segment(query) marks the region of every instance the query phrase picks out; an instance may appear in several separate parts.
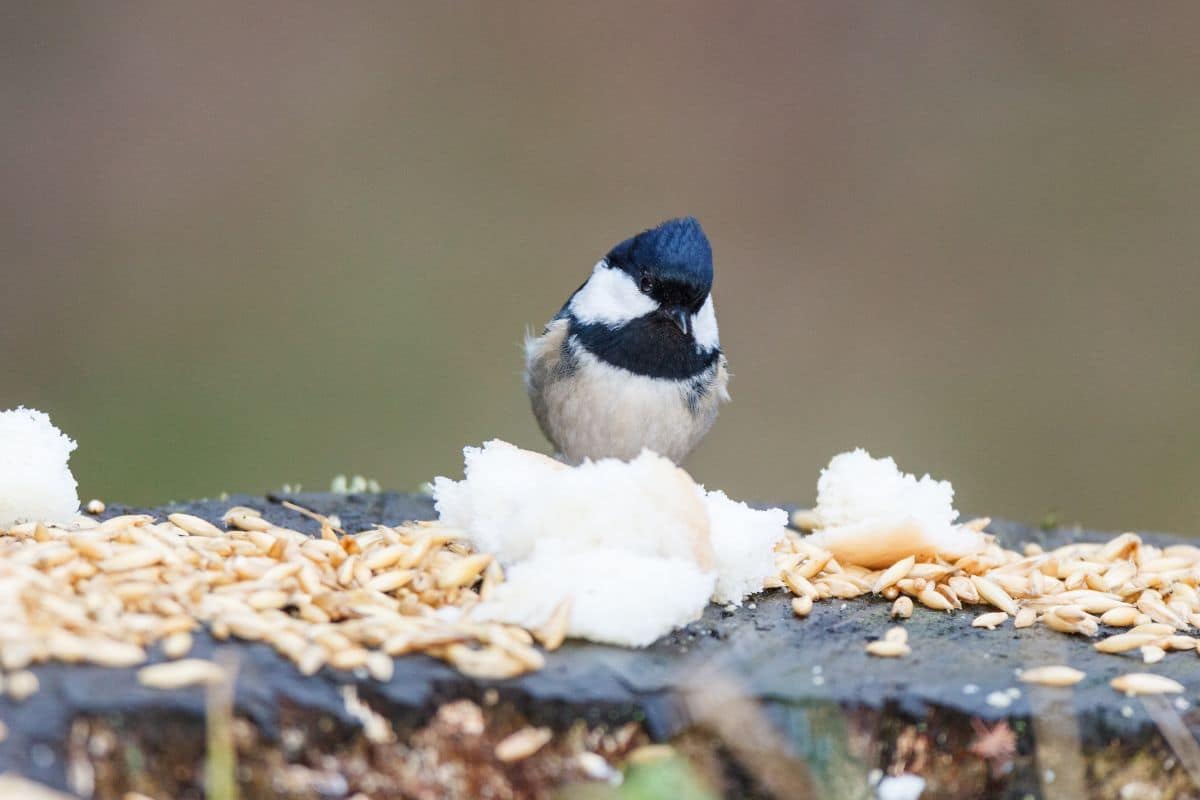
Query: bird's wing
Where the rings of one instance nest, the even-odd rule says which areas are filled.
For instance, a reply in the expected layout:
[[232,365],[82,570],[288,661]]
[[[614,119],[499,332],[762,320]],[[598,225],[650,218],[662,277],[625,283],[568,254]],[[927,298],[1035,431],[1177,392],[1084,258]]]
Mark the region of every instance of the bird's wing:
[[542,335],[535,337],[527,333],[525,339],[526,368],[524,374],[524,384],[530,399],[534,415],[547,439],[558,449],[559,444],[555,437],[547,401],[547,387],[564,376],[570,369],[566,347],[566,339],[569,326],[569,320],[557,318],[548,323]]
[[531,394],[546,383],[555,373],[559,371],[564,352],[564,345],[570,322],[564,318],[555,318],[548,323],[540,336],[534,336],[527,332],[525,338],[525,380],[526,388]]

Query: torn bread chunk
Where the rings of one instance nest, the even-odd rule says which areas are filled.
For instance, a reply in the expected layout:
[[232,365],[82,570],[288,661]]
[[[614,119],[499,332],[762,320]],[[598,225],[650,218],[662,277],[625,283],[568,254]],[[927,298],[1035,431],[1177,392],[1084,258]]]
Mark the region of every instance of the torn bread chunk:
[[764,510],[753,509],[745,503],[732,500],[721,491],[709,491],[705,496],[711,527],[711,535],[718,574],[712,601],[719,604],[740,606],[745,596],[761,591],[767,577],[777,573],[774,556],[774,547],[786,535],[787,513],[778,507]]
[[505,570],[505,581],[472,616],[537,627],[546,623],[556,608],[569,599],[571,612],[566,634],[608,643],[641,646],[699,617],[710,600],[739,605],[747,594],[763,590],[764,581],[776,572],[773,548],[786,534],[786,513],[781,510],[755,510],[718,492],[707,492],[671,462],[647,450],[631,461],[604,459],[571,467],[500,441],[490,441],[481,448],[465,448],[465,478],[460,482],[438,477],[433,489],[441,524],[460,529],[478,550],[495,554]]
[[569,597],[571,604],[567,636],[629,647],[647,646],[668,632],[698,619],[708,603],[716,581],[715,572],[699,570],[691,560],[640,555],[614,548],[602,547],[567,553],[554,546],[536,548],[531,558],[515,563],[506,573],[505,582],[499,585],[492,600],[475,608],[471,618],[482,621],[500,621],[535,629],[548,621],[558,605]]
[[957,524],[958,513],[953,506],[954,489],[948,481],[938,481],[926,475],[919,479],[898,469],[892,458],[874,459],[862,448],[835,456],[822,472],[818,484],[818,498],[815,514],[819,527],[806,541],[830,552],[841,562],[875,569],[884,568],[907,556],[955,558],[982,551],[986,546],[986,537],[979,532]]
[[714,563],[707,508],[691,477],[668,460],[647,451],[628,463],[611,458],[570,467],[543,456],[495,439],[478,448],[465,448],[465,480],[457,482],[441,477],[433,482],[436,507],[442,524],[462,529],[479,551],[493,553],[503,564],[513,563],[529,556],[538,542],[548,539],[558,540],[565,551],[582,551],[601,546],[621,549],[638,555],[677,558],[692,561],[702,570],[712,570]]

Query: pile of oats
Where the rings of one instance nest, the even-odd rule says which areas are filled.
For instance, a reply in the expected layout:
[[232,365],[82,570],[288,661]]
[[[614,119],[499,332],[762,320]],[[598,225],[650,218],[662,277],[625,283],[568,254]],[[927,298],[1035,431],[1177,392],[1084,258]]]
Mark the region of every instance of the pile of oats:
[[[413,523],[346,534],[331,519],[305,512],[322,525],[319,538],[273,524],[252,508],[234,507],[223,516],[224,529],[188,514],[172,514],[164,522],[145,515],[120,516],[103,522],[82,519],[69,526],[22,524],[0,533],[0,666],[8,675],[0,681],[16,696],[32,693],[27,666],[51,659],[125,668],[143,663],[155,645],[170,659],[181,659],[191,651],[194,632],[204,625],[216,637],[266,642],[308,676],[326,666],[340,670],[362,669],[381,681],[391,678],[394,656],[418,651],[440,658],[471,677],[505,678],[541,668],[545,658],[534,642],[551,651],[562,643],[569,609],[561,608],[543,630],[531,631],[511,625],[469,622],[464,613],[489,596],[504,577],[491,555],[473,552],[457,532],[436,523]],[[184,664],[176,674],[148,671],[147,685],[206,682],[204,669]]]
[[[1127,630],[1095,641],[1097,651],[1116,654],[1138,649],[1145,663],[1154,664],[1170,652],[1196,652],[1198,641],[1190,632],[1200,626],[1200,547],[1181,543],[1162,548],[1147,544],[1135,533],[1124,533],[1104,543],[1072,543],[1047,552],[1033,543],[1020,552],[1004,549],[990,537],[983,552],[954,559],[910,556],[878,571],[840,562],[793,531],[776,549],[777,577],[767,581],[770,586],[785,586],[794,594],[793,609],[797,617],[807,617],[816,601],[877,595],[892,601],[892,617],[902,620],[911,616],[917,603],[935,611],[955,611],[971,605],[995,608],[976,617],[972,625],[993,630],[1011,620],[1016,629],[1040,624],[1066,634],[1097,638],[1103,625]],[[1113,687],[1123,691],[1174,691],[1175,684],[1131,676]],[[1034,675],[1033,680],[1053,685],[1072,685],[1084,675],[1055,666]],[[908,643],[885,640],[873,644],[872,654],[899,657],[907,654]],[[981,533],[991,521],[979,518],[964,526]]]

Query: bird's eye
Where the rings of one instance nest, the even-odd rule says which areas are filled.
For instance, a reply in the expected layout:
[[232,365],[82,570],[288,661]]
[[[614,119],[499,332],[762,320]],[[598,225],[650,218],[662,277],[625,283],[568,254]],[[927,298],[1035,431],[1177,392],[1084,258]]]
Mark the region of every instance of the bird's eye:
[[640,279],[639,286],[640,290],[644,293],[649,294],[653,287],[653,280],[649,275],[643,274]]

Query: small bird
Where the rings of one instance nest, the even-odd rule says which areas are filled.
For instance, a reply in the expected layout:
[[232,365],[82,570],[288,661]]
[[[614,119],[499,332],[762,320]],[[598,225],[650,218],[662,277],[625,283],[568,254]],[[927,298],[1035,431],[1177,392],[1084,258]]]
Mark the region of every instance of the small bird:
[[618,244],[596,264],[591,274],[537,337],[527,334],[525,384],[540,428],[567,464],[606,457],[629,460],[647,448],[679,464],[713,426],[721,402],[729,401],[727,361],[721,350],[712,296],[713,268],[711,246],[696,218],[672,219]]

